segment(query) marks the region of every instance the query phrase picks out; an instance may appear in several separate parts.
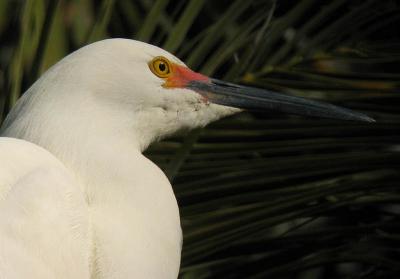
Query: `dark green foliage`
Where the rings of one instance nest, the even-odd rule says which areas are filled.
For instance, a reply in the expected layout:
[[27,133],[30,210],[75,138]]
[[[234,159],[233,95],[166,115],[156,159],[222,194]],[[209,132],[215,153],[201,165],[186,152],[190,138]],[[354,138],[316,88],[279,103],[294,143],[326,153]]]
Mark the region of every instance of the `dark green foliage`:
[[181,209],[184,238],[181,278],[396,278],[400,268],[400,112],[399,105],[400,63],[399,2],[378,0],[356,1],[339,0],[329,1],[304,0],[300,1],[237,1],[108,0],[54,1],[36,0],[16,1],[0,1],[0,108],[4,116],[20,95],[44,71],[63,56],[86,43],[109,37],[124,37],[144,40],[163,47],[176,54],[194,69],[216,77],[317,99],[322,99],[364,112],[377,120],[376,124],[307,119],[279,114],[244,113],[154,145],[147,151],[147,155],[166,171],[173,184]]

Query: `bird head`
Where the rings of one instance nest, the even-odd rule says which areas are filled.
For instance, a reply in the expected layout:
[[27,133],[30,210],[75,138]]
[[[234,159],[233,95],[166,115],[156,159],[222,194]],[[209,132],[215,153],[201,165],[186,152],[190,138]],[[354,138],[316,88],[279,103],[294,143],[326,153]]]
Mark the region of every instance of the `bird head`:
[[138,41],[123,39],[109,39],[86,46],[68,56],[54,66],[29,89],[24,100],[20,101],[15,110],[6,122],[6,128],[16,118],[21,117],[26,107],[40,107],[35,110],[36,115],[46,111],[46,107],[52,109],[59,126],[68,127],[67,122],[73,121],[73,128],[80,126],[86,131],[97,130],[115,134],[122,130],[129,130],[133,132],[141,150],[153,141],[170,134],[180,129],[200,127],[220,118],[243,110],[274,111],[314,117],[330,118],[339,120],[374,121],[366,115],[333,105],[261,89],[234,84],[211,78],[193,71],[171,53],[152,45]]

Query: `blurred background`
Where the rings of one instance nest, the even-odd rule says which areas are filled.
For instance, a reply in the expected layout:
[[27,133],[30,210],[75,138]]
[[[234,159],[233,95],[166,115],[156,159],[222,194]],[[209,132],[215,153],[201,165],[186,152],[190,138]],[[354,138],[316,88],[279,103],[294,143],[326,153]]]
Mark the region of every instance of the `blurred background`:
[[372,124],[304,118],[276,113],[265,114],[245,113],[219,121],[206,128],[180,134],[150,147],[145,154],[161,167],[172,182],[181,210],[184,239],[181,278],[399,278],[400,266],[400,91],[400,1],[360,0],[292,0],[216,1],[194,0],[0,0],[0,111],[3,119],[19,97],[44,71],[67,54],[86,44],[106,38],[119,37],[141,40],[163,47],[179,57],[195,70],[222,79],[327,101],[364,112],[378,121]]

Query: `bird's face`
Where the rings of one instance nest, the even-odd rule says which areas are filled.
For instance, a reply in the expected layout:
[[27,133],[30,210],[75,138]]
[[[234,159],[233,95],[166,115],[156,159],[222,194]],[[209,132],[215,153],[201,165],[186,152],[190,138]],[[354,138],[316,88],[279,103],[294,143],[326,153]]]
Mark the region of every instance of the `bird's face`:
[[[74,88],[66,90],[69,99],[74,99],[70,102],[76,105],[76,99],[83,95],[84,100],[79,102],[93,108],[88,113],[94,112],[99,116],[90,118],[91,126],[100,127],[104,130],[112,130],[106,127],[112,126],[114,130],[122,124],[125,125],[120,131],[126,128],[134,132],[142,150],[150,143],[180,130],[186,130],[204,126],[220,118],[240,111],[242,109],[231,106],[224,106],[210,100],[206,92],[192,88],[195,82],[210,83],[209,78],[191,70],[181,61],[177,57],[162,49],[152,45],[137,41],[124,39],[109,39],[89,45],[79,50],[65,59],[63,65],[74,65],[74,70],[68,69],[72,74],[73,81],[69,80],[68,84],[73,84]],[[70,91],[83,92],[71,95]],[[64,73],[64,68],[59,71]]]
[[153,101],[153,105],[178,113],[185,110],[193,112],[194,117],[197,111],[199,118],[205,109],[210,114],[210,108],[218,114],[227,115],[245,109],[263,111],[275,111],[314,117],[372,122],[374,120],[363,114],[347,109],[329,104],[274,92],[268,90],[248,87],[217,80],[193,71],[177,58],[168,52],[156,47],[140,42],[135,42],[143,47],[141,52],[136,52],[135,55],[140,64],[134,68],[139,71],[140,81],[135,81],[142,86],[146,85],[147,90],[139,93],[148,99]]
[[[183,128],[193,128],[205,125],[224,116],[238,112],[243,109],[263,111],[275,111],[308,116],[346,120],[365,121],[369,122],[374,121],[366,115],[333,105],[261,89],[242,86],[211,78],[191,70],[181,61],[173,55],[163,49],[138,41],[119,39],[112,39],[99,42],[89,46],[78,52],[79,59],[88,59],[86,54],[90,53],[90,69],[78,69],[83,73],[90,73],[91,78],[85,78],[85,83],[90,88],[96,88],[96,97],[101,102],[105,100],[107,104],[113,103],[114,115],[121,115],[120,119],[133,119],[138,123],[135,127],[143,134],[147,133],[151,135],[149,140],[142,140],[149,143],[156,138],[165,136]],[[135,113],[126,117],[122,114],[127,111]]]

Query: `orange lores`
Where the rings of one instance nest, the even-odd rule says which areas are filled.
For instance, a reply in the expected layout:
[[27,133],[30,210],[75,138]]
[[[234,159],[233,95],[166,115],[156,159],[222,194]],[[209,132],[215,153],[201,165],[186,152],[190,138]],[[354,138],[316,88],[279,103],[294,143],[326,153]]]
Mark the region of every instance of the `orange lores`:
[[209,78],[208,77],[201,74],[197,73],[186,67],[172,63],[172,71],[171,75],[167,78],[166,77],[166,81],[163,86],[169,88],[182,88],[186,86],[189,82],[194,81],[201,81],[208,82]]

